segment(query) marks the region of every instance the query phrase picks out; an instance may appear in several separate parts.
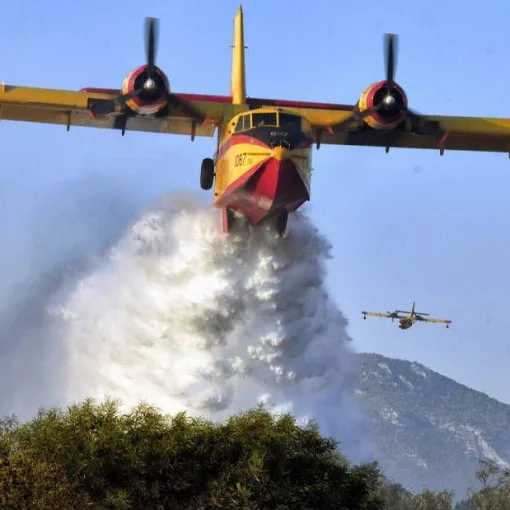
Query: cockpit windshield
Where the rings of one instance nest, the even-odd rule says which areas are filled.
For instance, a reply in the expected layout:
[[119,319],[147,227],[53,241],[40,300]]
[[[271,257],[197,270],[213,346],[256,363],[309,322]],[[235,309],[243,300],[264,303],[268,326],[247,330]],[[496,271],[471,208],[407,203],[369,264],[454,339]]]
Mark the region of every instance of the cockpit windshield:
[[294,130],[298,131],[304,128],[303,124],[303,120],[300,116],[286,113],[268,112],[262,113],[249,113],[239,116],[234,132],[239,132],[248,130],[252,128],[268,126]]
[[298,130],[302,129],[301,128],[301,117],[295,115],[284,113],[280,113],[279,117],[280,119],[280,127],[285,128],[290,128]]
[[277,116],[276,112],[271,112],[269,113],[256,113],[252,114],[252,123],[253,127],[270,126],[277,126]]

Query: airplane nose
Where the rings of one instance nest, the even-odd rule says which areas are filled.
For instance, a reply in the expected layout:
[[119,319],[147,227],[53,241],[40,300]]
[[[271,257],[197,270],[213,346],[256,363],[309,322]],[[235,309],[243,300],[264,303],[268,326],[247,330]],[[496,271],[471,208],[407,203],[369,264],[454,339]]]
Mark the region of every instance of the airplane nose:
[[289,151],[285,148],[280,146],[273,148],[272,154],[275,159],[279,161],[281,161],[288,158]]

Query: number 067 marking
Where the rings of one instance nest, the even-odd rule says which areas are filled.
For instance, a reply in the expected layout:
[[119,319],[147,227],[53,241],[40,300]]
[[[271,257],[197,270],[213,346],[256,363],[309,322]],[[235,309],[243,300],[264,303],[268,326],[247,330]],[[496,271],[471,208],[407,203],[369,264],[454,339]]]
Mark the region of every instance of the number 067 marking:
[[242,166],[245,164],[246,158],[246,153],[240,153],[242,154],[237,154],[235,157],[234,167]]

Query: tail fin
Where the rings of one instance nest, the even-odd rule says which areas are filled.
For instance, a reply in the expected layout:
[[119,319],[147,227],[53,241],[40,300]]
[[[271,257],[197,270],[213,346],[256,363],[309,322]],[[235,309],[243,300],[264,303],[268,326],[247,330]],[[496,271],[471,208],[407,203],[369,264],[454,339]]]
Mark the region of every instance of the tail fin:
[[412,302],[411,315],[414,315],[415,311],[415,303],[414,301]]
[[231,80],[231,88],[232,104],[244,104],[246,100],[245,63],[244,44],[244,38],[243,15],[242,6],[239,6],[234,22],[234,35],[232,61]]

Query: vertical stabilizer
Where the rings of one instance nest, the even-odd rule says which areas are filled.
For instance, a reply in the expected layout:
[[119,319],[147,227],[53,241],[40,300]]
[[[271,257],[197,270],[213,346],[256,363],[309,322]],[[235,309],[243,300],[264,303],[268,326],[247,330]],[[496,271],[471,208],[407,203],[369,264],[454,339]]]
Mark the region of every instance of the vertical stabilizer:
[[412,302],[411,315],[414,315],[415,311],[415,303],[414,301]]
[[245,63],[244,44],[244,38],[243,15],[242,6],[239,6],[234,22],[234,34],[232,60],[231,83],[231,88],[232,104],[244,104],[246,100]]

